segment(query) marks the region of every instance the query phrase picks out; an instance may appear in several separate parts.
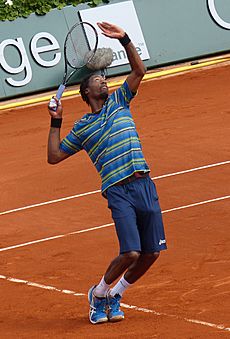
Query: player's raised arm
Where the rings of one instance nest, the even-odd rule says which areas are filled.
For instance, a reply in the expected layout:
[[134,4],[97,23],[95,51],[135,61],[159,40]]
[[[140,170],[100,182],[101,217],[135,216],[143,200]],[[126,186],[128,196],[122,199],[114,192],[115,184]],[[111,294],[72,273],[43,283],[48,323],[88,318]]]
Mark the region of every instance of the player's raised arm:
[[51,124],[48,139],[48,163],[53,164],[55,164],[71,156],[67,153],[61,151],[60,148],[60,130],[62,122],[62,112],[63,110],[61,104],[58,104],[57,110],[55,111],[48,109],[51,117]]
[[99,28],[101,29],[104,35],[110,38],[118,39],[124,48],[125,48],[130,65],[132,70],[128,77],[127,76],[127,80],[130,90],[134,93],[136,92],[144,75],[146,71],[146,69],[138,53],[137,52],[135,47],[128,36],[123,29],[115,25],[105,22],[101,22],[103,23],[98,23]]

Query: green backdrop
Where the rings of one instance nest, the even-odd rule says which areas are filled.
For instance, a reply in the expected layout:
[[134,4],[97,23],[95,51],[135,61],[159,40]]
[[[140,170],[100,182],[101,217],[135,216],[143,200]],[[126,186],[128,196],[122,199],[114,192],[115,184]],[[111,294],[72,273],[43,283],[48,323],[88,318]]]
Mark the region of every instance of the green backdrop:
[[[150,55],[150,59],[145,61],[145,65],[149,68],[195,58],[220,52],[224,52],[230,50],[230,30],[222,27],[213,19],[208,7],[208,0],[133,0]],[[32,14],[29,18],[25,19],[20,18],[12,22],[0,22],[0,44],[9,39],[19,39],[20,46],[24,45],[26,54],[20,55],[17,48],[10,46],[5,47],[4,52],[4,57],[8,65],[14,68],[20,66],[22,59],[27,61],[28,66],[26,71],[22,69],[18,74],[11,74],[4,70],[4,63],[3,56],[0,51],[0,96],[1,100],[8,98],[46,90],[56,88],[62,79],[64,66],[63,61],[62,48],[64,39],[69,27],[71,27],[78,19],[78,11],[87,7],[87,5],[80,5],[76,7],[69,6],[60,11],[58,10],[53,10],[45,16],[39,16]],[[50,62],[54,57],[56,53],[61,53],[61,61],[56,65],[48,68],[38,64],[31,52],[30,44],[33,37],[40,32],[48,32],[55,38],[61,47],[54,51],[45,52],[38,54],[42,59]],[[225,0],[214,1],[219,16],[227,22],[230,22],[230,10],[228,2]],[[10,77],[15,81],[22,81],[28,74],[31,79],[26,85],[16,87],[11,85],[5,80]],[[109,69],[109,75],[117,75],[128,71],[130,67],[126,65]],[[47,44],[47,39],[40,39],[37,44],[38,48]],[[84,74],[80,74],[77,78],[73,79],[72,83],[78,83]],[[111,4],[122,1],[111,0]]]

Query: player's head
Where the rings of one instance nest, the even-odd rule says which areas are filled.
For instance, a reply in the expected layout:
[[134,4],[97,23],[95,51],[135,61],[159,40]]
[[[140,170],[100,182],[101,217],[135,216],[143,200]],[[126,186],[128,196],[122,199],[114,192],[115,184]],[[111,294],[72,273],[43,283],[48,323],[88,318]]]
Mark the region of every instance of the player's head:
[[91,99],[101,99],[106,100],[108,97],[108,88],[106,82],[105,77],[98,75],[92,74],[94,75],[90,75],[83,79],[83,80],[80,85],[80,92],[83,100],[89,105]]

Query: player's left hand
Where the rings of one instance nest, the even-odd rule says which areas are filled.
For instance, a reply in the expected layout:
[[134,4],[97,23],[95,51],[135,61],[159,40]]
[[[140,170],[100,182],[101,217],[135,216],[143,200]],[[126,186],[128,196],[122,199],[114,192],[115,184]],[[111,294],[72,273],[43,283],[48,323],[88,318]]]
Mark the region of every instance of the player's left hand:
[[102,30],[102,33],[106,36],[110,38],[119,39],[125,36],[125,31],[121,28],[113,24],[111,24],[107,22],[100,22],[102,23],[97,23],[98,27]]

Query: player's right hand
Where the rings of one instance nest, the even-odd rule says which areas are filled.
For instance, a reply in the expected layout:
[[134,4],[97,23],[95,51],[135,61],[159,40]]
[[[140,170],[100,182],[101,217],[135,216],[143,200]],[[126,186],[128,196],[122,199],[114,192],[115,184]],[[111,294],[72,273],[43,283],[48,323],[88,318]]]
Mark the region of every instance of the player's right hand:
[[52,97],[50,100],[49,105],[48,103],[48,108],[49,114],[52,116],[50,117],[57,118],[61,118],[62,116],[63,109],[60,99],[59,101],[56,97]]

